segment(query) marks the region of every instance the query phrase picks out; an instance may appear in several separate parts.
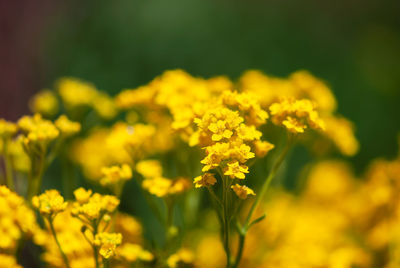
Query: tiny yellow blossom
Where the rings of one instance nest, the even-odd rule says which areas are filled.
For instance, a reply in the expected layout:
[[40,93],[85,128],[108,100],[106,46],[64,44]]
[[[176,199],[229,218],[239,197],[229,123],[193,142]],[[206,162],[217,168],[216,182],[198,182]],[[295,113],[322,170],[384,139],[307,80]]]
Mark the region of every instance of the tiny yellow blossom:
[[266,141],[257,141],[254,143],[255,149],[255,153],[257,157],[263,157],[271,150],[275,147],[274,145]]
[[125,164],[124,164],[120,166],[102,167],[102,172],[104,176],[99,182],[103,185],[109,185],[116,184],[122,181],[126,181],[132,178],[132,171],[129,165]]
[[56,127],[58,128],[63,136],[68,137],[73,135],[77,133],[81,130],[81,126],[80,123],[71,121],[65,115],[61,115],[55,122]]
[[245,174],[243,173],[248,173],[248,167],[246,166],[240,165],[238,161],[234,161],[227,164],[227,168],[224,171],[224,175],[226,175],[233,179],[236,178],[240,179],[244,179],[245,178]]
[[153,254],[148,251],[144,250],[141,245],[129,243],[125,243],[123,244],[117,248],[117,256],[122,258],[126,261],[130,263],[134,262],[138,260],[144,261],[148,262],[153,260],[154,258]]
[[254,191],[248,187],[244,185],[234,184],[236,185],[232,185],[231,187],[237,196],[241,199],[246,199],[248,195],[255,195]]
[[215,177],[212,173],[204,173],[204,174],[195,178],[193,183],[194,183],[196,188],[205,187],[214,185],[217,181]]
[[7,121],[3,119],[0,119],[0,138],[8,138],[12,136],[17,132],[17,128],[16,124]]
[[67,204],[68,203],[64,202],[64,199],[57,190],[47,190],[42,194],[38,196],[34,196],[32,199],[32,205],[37,209],[38,209],[41,214],[45,216],[55,216],[56,214],[61,212],[65,210],[67,206]]
[[177,252],[176,253],[171,255],[167,260],[167,264],[169,268],[175,268],[180,267],[180,264],[189,264],[193,263],[194,259],[194,255],[193,252],[188,249],[182,248],[184,249],[181,249]]
[[92,194],[92,190],[86,190],[82,187],[79,188],[74,191],[74,193],[75,199],[81,204],[86,203],[88,202],[90,197]]
[[94,243],[95,245],[100,247],[99,253],[103,258],[108,259],[114,256],[116,252],[116,248],[121,244],[122,240],[122,235],[119,233],[110,233],[105,232],[97,234],[96,235],[94,239]]
[[151,178],[158,177],[162,176],[162,168],[161,163],[157,160],[145,160],[141,161],[136,164],[136,168],[137,172],[141,174],[143,177],[147,178]]
[[50,118],[56,115],[58,111],[59,106],[57,98],[54,92],[46,89],[42,90],[33,96],[29,103],[29,106],[32,112],[41,114],[46,117],[50,117]]

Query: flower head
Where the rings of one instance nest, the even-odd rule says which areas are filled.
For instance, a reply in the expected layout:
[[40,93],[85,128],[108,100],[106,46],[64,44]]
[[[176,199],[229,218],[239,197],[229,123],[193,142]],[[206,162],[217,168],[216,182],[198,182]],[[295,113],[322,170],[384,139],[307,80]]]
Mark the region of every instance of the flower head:
[[232,185],[231,187],[237,196],[241,199],[246,199],[248,195],[255,195],[254,191],[248,187],[244,185],[234,184],[236,185]]
[[194,183],[196,188],[205,187],[214,185],[217,181],[215,177],[212,173],[204,173],[204,174],[195,178],[194,179],[193,183]]
[[34,196],[32,199],[32,205],[37,209],[38,209],[41,214],[45,216],[55,216],[56,214],[61,212],[65,210],[67,206],[67,202],[64,202],[64,199],[57,190],[47,190],[42,194],[38,196]]
[[103,232],[95,235],[94,242],[95,245],[100,247],[99,253],[103,258],[108,259],[114,256],[116,252],[116,248],[121,244],[122,240],[122,235],[119,233],[111,233]]

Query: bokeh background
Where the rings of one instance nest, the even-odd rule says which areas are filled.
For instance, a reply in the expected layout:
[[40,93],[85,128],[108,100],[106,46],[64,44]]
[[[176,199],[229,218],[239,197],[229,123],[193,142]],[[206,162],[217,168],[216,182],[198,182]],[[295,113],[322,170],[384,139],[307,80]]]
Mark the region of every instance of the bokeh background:
[[[63,76],[75,76],[92,82],[99,88],[113,95],[124,88],[132,88],[148,82],[166,69],[182,68],[197,76],[227,75],[235,80],[246,69],[259,69],[271,75],[285,76],[298,69],[306,69],[327,82],[331,87],[338,100],[340,113],[353,121],[357,128],[357,136],[361,144],[361,151],[350,160],[358,172],[362,171],[369,161],[377,156],[393,157],[397,150],[397,136],[400,130],[400,0],[350,0],[328,1],[311,0],[293,1],[271,0],[168,0],[88,0],[84,1],[22,0],[11,1],[3,0],[0,4],[0,116],[12,121],[28,111],[27,102],[34,93],[43,88],[51,88],[56,79]],[[300,167],[303,159],[298,156],[295,161]]]

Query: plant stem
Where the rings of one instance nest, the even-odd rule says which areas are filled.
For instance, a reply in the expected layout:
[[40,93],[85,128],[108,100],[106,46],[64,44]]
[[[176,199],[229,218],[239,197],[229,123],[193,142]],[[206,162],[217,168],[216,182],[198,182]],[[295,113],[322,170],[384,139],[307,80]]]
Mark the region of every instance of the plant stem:
[[39,157],[38,169],[37,174],[34,174],[34,163],[35,162],[31,161],[31,170],[29,178],[28,187],[27,199],[31,202],[32,197],[40,192],[41,182],[42,184],[43,173],[46,165],[45,152],[42,152]]
[[56,234],[53,223],[52,219],[49,217],[46,219],[48,220],[51,231],[57,245],[64,262],[67,268],[71,268],[70,267],[67,256],[65,254],[62,249]]
[[228,212],[228,199],[229,183],[228,179],[225,175],[223,178],[223,185],[224,183],[223,192],[223,216],[224,228],[223,226],[224,232],[224,247],[226,254],[227,261],[226,266],[227,268],[230,267],[230,251],[229,244],[230,226],[230,222]]
[[8,153],[8,146],[9,140],[7,139],[3,139],[3,154],[5,169],[6,179],[8,188],[12,190],[13,191],[15,191],[12,168],[10,160]]
[[238,222],[239,236],[239,246],[234,265],[233,266],[234,268],[238,267],[243,254],[245,239],[248,230],[252,224],[251,220],[252,216],[261,200],[262,200],[269,187],[272,180],[275,176],[283,162],[293,143],[293,137],[289,134],[286,145],[272,168],[267,178],[264,182],[260,191],[257,195],[256,199],[253,203],[247,216],[244,226],[240,226]]

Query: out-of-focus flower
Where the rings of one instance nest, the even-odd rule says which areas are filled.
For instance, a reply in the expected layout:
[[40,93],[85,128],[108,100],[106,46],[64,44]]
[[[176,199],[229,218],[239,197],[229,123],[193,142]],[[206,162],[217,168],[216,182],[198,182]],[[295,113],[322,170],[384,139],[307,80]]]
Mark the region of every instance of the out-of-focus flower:
[[39,92],[33,96],[29,103],[30,108],[33,113],[38,113],[42,115],[47,118],[51,118],[57,114],[59,109],[59,105],[58,100],[54,92],[50,90],[46,89],[44,89]]

